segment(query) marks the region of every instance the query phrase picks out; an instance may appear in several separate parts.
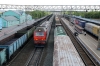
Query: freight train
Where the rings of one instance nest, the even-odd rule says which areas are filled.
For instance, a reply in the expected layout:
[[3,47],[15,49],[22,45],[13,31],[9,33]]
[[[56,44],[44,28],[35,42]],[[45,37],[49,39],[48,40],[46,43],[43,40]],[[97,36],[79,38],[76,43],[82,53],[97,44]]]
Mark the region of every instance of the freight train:
[[70,38],[66,33],[63,27],[61,26],[57,26],[54,31],[54,46],[53,59],[53,66],[85,66],[82,60],[74,46]]
[[88,22],[77,19],[73,18],[73,24],[76,24],[83,28],[88,32],[89,32],[94,35],[98,37],[100,26],[99,25]]
[[43,22],[40,26],[35,29],[33,37],[34,43],[36,48],[37,47],[44,47],[46,44],[49,34],[51,27],[52,22],[50,21],[47,21]]
[[[15,52],[24,45],[27,40],[33,35],[33,31],[35,30],[35,26],[31,25],[26,27],[22,29],[21,29],[15,33],[5,38],[0,40],[0,66],[4,65],[2,64],[5,63],[11,59],[12,58],[12,54],[13,56]],[[48,17],[50,16],[45,16],[47,17],[44,17],[40,19],[39,19],[35,22],[33,23],[37,23],[34,25],[36,25],[41,21],[47,18]]]
[[25,44],[25,42],[32,36],[33,30],[36,28],[34,27],[30,28],[29,30],[25,31],[21,32],[23,31],[19,32],[21,31],[17,31],[17,33],[15,33],[12,35],[1,40],[0,43],[0,66],[2,66],[2,64],[11,59],[12,55],[21,47]]

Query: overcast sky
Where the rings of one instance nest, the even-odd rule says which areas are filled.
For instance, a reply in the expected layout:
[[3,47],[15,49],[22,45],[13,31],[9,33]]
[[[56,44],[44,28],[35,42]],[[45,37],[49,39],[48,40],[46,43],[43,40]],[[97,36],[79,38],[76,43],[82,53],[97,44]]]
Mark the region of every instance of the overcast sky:
[[9,4],[22,5],[100,5],[100,0],[1,0],[0,3],[1,4]]

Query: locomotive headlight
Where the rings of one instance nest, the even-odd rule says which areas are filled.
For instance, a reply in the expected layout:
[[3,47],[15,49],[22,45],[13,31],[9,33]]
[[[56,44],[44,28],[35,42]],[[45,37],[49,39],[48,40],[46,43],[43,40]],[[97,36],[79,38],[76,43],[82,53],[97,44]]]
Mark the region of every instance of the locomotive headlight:
[[36,40],[38,40],[37,38]]
[[39,31],[41,31],[40,29]]
[[41,39],[44,40],[46,39]]

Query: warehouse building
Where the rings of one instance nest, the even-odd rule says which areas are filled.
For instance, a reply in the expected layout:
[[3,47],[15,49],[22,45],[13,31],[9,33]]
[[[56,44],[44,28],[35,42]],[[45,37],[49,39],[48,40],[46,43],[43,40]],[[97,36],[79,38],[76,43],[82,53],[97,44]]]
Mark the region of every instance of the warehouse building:
[[14,25],[18,25],[19,23],[19,19],[13,16],[2,16],[2,27],[9,27]]
[[[21,11],[21,10],[9,10],[2,13],[1,17],[2,18],[0,23],[1,25],[0,26],[1,29],[2,29],[1,27],[9,27],[14,25],[18,25],[23,23],[27,21],[29,21],[32,20],[32,16],[28,14],[28,15],[24,11]],[[2,23],[2,24],[1,23]],[[2,25],[2,26],[1,26]]]

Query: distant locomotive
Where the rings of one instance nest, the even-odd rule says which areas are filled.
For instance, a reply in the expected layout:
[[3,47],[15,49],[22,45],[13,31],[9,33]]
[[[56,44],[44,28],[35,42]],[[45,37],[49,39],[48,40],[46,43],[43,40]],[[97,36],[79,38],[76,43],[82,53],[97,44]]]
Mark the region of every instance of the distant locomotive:
[[46,44],[49,34],[51,27],[52,22],[48,21],[44,21],[46,22],[43,22],[40,26],[35,29],[33,37],[34,43],[36,48],[37,47],[41,47],[39,46],[44,47],[45,43]]

